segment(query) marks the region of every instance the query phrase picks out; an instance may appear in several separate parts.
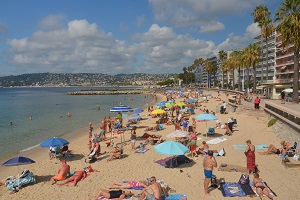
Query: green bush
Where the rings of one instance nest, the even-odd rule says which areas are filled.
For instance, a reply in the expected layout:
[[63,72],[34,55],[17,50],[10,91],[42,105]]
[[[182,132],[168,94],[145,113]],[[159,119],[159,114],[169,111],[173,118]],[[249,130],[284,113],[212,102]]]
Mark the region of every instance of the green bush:
[[275,124],[277,120],[275,119],[271,119],[268,123],[268,127],[269,127]]

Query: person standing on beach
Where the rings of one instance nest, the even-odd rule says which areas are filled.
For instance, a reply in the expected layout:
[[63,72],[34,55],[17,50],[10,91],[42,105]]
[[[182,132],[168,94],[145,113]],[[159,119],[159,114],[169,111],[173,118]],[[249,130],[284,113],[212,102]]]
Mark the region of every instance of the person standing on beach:
[[110,117],[110,115],[107,120],[108,132],[111,132],[112,130],[112,121]]
[[89,124],[89,128],[88,133],[89,133],[88,140],[89,150],[93,149],[92,148],[92,143],[93,137],[92,139],[93,134],[92,136],[93,128],[91,121]]
[[103,117],[105,118],[101,121],[100,130],[101,128],[100,133],[100,137],[103,141],[105,139],[106,127],[106,117]]
[[132,150],[136,149],[135,148],[135,144],[137,139],[137,135],[136,131],[137,127],[135,126],[134,125],[131,131],[131,138],[130,136]]
[[122,126],[122,113],[120,112],[118,112],[117,118],[119,121]]
[[213,151],[209,150],[207,155],[204,159],[203,164],[205,178],[204,181],[204,189],[205,195],[207,195],[209,194],[208,190],[208,186],[211,180],[213,174],[212,174],[214,166],[215,167],[217,167],[217,162],[215,158],[214,156],[213,158]]
[[254,99],[254,107],[255,109],[259,109],[260,99],[258,96]]
[[246,161],[247,159],[247,170],[249,170],[249,175],[251,172],[255,172],[255,147],[252,143],[251,145],[251,140],[248,140],[246,141],[247,147],[245,151],[245,154],[247,158]]

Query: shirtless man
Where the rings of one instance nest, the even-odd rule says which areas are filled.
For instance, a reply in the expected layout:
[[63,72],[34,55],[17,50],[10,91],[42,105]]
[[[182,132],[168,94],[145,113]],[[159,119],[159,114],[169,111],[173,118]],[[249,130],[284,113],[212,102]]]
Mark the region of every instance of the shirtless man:
[[208,152],[208,156],[204,158],[203,165],[205,178],[204,181],[204,189],[205,195],[207,195],[209,194],[208,190],[208,186],[210,181],[212,177],[212,172],[214,167],[217,167],[217,163],[215,157],[213,157],[213,151],[209,150]]
[[[150,179],[150,185],[144,189],[143,190],[139,199],[140,200],[146,199],[147,200],[161,200],[161,197],[163,190],[161,186],[157,181],[156,183],[156,179],[153,175]],[[152,190],[153,194],[152,194],[146,191],[148,190]]]
[[66,162],[65,160],[62,160],[62,164],[59,168],[57,174],[50,179],[51,182],[52,180],[52,185],[55,184],[56,184],[57,180],[65,180],[67,175],[70,174],[70,167]]
[[65,180],[58,183],[56,184],[59,185],[64,185],[72,181],[74,181],[72,185],[75,186],[76,186],[78,182],[82,179],[82,180],[86,178],[88,170],[88,167],[87,167],[82,170],[80,170],[76,171],[74,175],[69,178],[65,179]]
[[105,138],[106,128],[107,124],[106,117],[103,117],[105,118],[101,121],[100,130],[101,128],[100,135],[101,139],[104,140]]

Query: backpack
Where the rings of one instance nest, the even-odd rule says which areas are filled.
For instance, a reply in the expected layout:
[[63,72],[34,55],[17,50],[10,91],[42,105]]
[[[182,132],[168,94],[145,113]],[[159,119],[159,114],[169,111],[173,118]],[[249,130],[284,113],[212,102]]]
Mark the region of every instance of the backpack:
[[243,185],[248,185],[250,183],[249,176],[248,174],[242,174],[239,180],[239,183]]

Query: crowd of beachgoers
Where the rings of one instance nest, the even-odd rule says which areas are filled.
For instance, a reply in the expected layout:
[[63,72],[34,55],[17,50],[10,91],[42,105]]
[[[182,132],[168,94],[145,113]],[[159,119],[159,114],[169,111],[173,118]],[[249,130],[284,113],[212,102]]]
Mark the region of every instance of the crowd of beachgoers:
[[[23,171],[21,179],[13,177],[5,178],[8,175],[14,173],[12,169],[7,167],[1,174],[4,179],[1,181],[0,198],[7,198],[22,199],[25,195],[31,199],[49,198],[64,199],[171,199],[221,199],[231,196],[235,196],[241,199],[252,197],[279,198],[296,199],[300,197],[296,190],[300,183],[297,168],[286,169],[283,163],[292,161],[295,151],[294,141],[288,141],[278,137],[267,125],[268,118],[259,106],[259,100],[253,98],[252,113],[233,112],[232,105],[229,101],[231,94],[214,90],[185,90],[166,89],[147,94],[145,98],[155,99],[155,104],[146,107],[133,110],[125,115],[121,111],[99,120],[99,124],[88,123],[86,130],[79,130],[76,137],[70,139],[70,143],[59,146],[51,146],[49,150],[42,149],[27,156],[33,158],[37,163],[19,167],[27,170]],[[245,96],[235,97],[235,103],[242,111]],[[31,176],[23,187],[19,187],[14,181],[24,180],[29,173]],[[288,187],[282,182],[291,183],[291,179],[296,181]],[[73,186],[77,187],[67,187],[62,185]],[[260,115],[259,120],[255,115]]]

